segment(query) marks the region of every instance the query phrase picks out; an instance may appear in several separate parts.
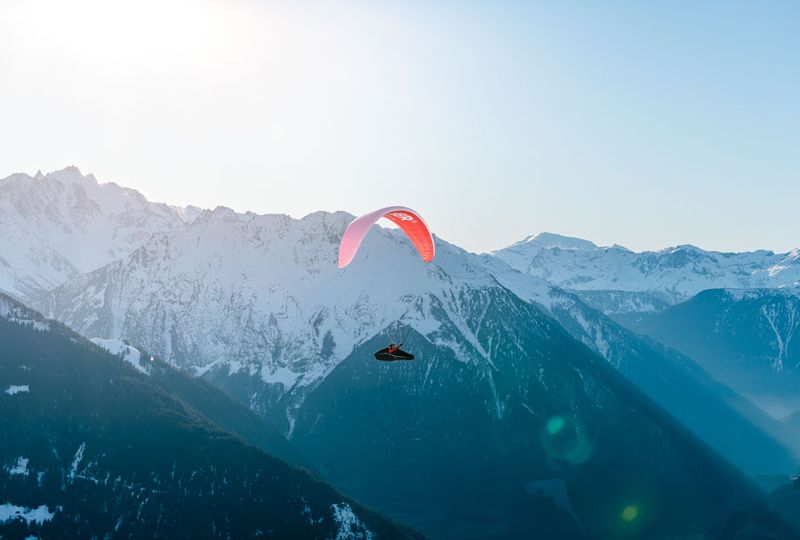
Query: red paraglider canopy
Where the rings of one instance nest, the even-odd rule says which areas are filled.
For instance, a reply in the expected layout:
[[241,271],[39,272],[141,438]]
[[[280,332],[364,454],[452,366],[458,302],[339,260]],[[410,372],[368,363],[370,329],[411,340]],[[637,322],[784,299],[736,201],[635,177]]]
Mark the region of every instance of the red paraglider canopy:
[[427,226],[421,217],[414,211],[408,208],[400,206],[393,206],[380,209],[357,218],[349,224],[341,240],[339,252],[338,268],[343,268],[350,264],[362,242],[369,230],[379,219],[384,218],[388,219],[397,225],[410,239],[424,261],[429,262],[434,258],[435,250],[432,236]]

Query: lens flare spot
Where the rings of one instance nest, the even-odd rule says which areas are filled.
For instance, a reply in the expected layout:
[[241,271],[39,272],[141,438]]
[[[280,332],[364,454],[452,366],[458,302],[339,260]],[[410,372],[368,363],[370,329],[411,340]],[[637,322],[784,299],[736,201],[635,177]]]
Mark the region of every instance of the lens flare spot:
[[624,508],[622,512],[622,519],[626,522],[632,522],[638,517],[639,511],[637,507],[633,505],[629,505]]
[[593,446],[581,424],[574,417],[558,415],[550,417],[544,424],[540,436],[540,440],[544,450],[550,458],[560,461],[564,461],[574,465],[579,465],[584,463],[591,457]]
[[554,416],[549,419],[546,424],[546,428],[547,432],[551,435],[556,435],[562,431],[564,427],[565,423],[565,419],[561,416]]

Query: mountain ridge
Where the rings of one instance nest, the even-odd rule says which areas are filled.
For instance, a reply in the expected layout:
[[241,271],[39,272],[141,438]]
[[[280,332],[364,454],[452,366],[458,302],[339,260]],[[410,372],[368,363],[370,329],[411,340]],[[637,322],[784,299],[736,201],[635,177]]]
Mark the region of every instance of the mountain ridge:
[[559,237],[559,241],[550,247],[546,241],[539,244],[534,236],[530,241],[523,241],[490,253],[521,272],[543,278],[560,287],[578,294],[584,301],[623,322],[632,315],[662,311],[668,306],[684,301],[703,290],[715,288],[776,288],[800,284],[800,248],[781,254],[766,250],[739,253],[707,251],[692,245],[682,245],[655,251],[634,252],[620,246],[602,247],[580,239]]
[[177,209],[162,203],[152,203],[137,191],[110,183],[99,184],[93,175],[85,176],[74,166],[44,175],[30,176],[19,172],[0,181],[0,228],[4,233],[0,238],[0,290],[31,303],[41,291],[50,289],[84,272],[92,270],[128,254],[155,232],[182,227],[195,212],[192,208]]

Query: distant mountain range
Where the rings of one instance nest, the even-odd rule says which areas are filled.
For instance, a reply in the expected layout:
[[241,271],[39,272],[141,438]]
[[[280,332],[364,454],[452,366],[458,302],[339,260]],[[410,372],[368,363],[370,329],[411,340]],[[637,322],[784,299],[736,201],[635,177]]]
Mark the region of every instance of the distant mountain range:
[[654,252],[633,252],[621,246],[600,247],[589,241],[542,232],[492,254],[521,272],[543,278],[560,287],[578,293],[583,300],[607,314],[625,316],[661,311],[668,306],[684,301],[705,289],[734,288],[775,288],[800,284],[800,248],[787,253],[764,251],[737,253],[726,253],[703,250],[691,245],[683,245]]
[[589,304],[636,332],[648,335],[692,358],[718,380],[744,395],[777,419],[800,408],[797,372],[800,356],[797,336],[800,332],[800,250],[777,254],[770,251],[727,253],[706,251],[693,246],[680,246],[655,252],[636,253],[619,246],[601,247],[583,240],[543,232],[492,254],[521,272],[544,279],[572,292]]
[[[713,279],[703,272],[739,275],[748,257],[759,261],[754,274],[776,274],[773,284],[786,285],[797,272],[791,255],[743,254],[739,264],[712,252],[684,265],[684,255],[653,254],[652,269],[642,272],[646,255],[546,234],[492,254],[474,255],[437,238],[437,259],[425,266],[404,237],[392,228],[372,230],[354,263],[342,272],[335,267],[338,239],[353,215],[319,212],[298,220],[287,216],[176,208],[150,203],[131,190],[99,183],[70,169],[56,173],[0,180],[0,201],[10,185],[16,203],[0,206],[0,226],[8,229],[9,265],[0,264],[0,287],[114,351],[151,379],[159,363],[148,364],[150,354],[215,385],[259,415],[251,419],[234,410],[214,418],[217,407],[193,407],[262,448],[294,463],[307,463],[340,489],[435,538],[540,536],[566,538],[726,534],[740,525],[769,522],[752,487],[671,417],[675,417],[747,474],[795,472],[797,445],[784,428],[713,377],[690,357],[622,327],[661,312]],[[404,340],[420,359],[409,365],[376,365],[370,354],[391,340]],[[54,193],[47,217],[25,207],[26,192],[39,206],[38,182]],[[215,390],[209,386],[185,389],[185,377],[164,390],[187,398]],[[273,436],[253,442],[265,419],[290,439],[285,447]],[[28,227],[50,248],[47,257],[29,249]],[[102,236],[74,224],[89,222],[113,227],[114,234]],[[537,249],[531,260],[554,261],[546,276],[522,259]],[[640,275],[633,287],[624,284],[633,260]],[[617,278],[604,258],[619,251]],[[630,505],[639,515],[628,522],[619,516]],[[597,268],[611,273],[585,280]],[[123,339],[142,352],[137,358]]]

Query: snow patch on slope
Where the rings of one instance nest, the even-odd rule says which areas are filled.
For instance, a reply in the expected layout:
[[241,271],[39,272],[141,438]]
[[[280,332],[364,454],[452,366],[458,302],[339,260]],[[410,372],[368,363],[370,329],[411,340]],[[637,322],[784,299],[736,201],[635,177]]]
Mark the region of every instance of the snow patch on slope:
[[334,540],[373,540],[374,535],[363,523],[353,511],[349,504],[345,503],[341,503],[332,505],[333,518],[338,528],[337,534]]
[[777,350],[777,357],[773,359],[771,367],[774,371],[781,372],[784,370],[784,361],[788,356],[788,349],[800,321],[800,316],[795,309],[789,309],[787,316],[787,320],[782,324],[778,308],[771,305],[761,305],[760,311],[774,334]]
[[9,503],[0,504],[0,523],[5,523],[14,520],[22,520],[28,525],[35,524],[40,525],[51,520],[55,516],[55,512],[51,512],[48,506],[42,505],[36,508],[27,508]]
[[81,462],[82,462],[86,446],[86,443],[82,443],[77,450],[72,462],[70,466],[69,474],[68,475],[70,479],[74,479],[76,476]]
[[118,356],[123,360],[132,366],[138,371],[149,376],[149,372],[141,363],[141,352],[137,349],[123,342],[122,340],[116,339],[91,338],[90,341],[104,349],[113,355]]
[[24,477],[28,475],[28,467],[29,459],[20,456],[14,465],[6,468],[7,472],[11,476],[19,475]]
[[50,331],[50,324],[41,318],[37,313],[6,296],[0,293],[0,317],[8,321],[16,324],[29,326],[38,331]]
[[281,384],[285,390],[290,389],[302,375],[293,371],[287,367],[279,367],[268,373],[261,372],[261,376],[262,380],[268,383],[275,384]]

